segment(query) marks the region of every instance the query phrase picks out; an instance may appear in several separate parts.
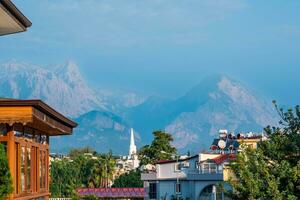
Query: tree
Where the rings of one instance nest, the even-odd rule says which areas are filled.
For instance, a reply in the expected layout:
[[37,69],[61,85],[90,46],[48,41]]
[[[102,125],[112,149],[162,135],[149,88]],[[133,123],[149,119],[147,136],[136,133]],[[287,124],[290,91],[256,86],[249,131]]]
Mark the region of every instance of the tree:
[[8,163],[7,156],[2,144],[0,144],[0,200],[5,200],[8,195],[13,192],[12,178],[11,175]]
[[70,150],[69,154],[70,158],[74,158],[80,155],[82,155],[86,153],[91,153],[89,154],[95,155],[97,152],[91,147],[90,147],[86,146],[88,147],[78,148],[74,148]]
[[94,151],[87,148],[82,149],[76,149],[71,151],[69,155],[71,159],[67,158],[60,160],[53,161],[51,164],[50,173],[51,178],[50,187],[50,191],[53,197],[72,197],[76,196],[76,188],[81,187],[97,188],[102,187],[108,187],[109,180],[113,178],[114,169],[116,160],[113,156],[111,151],[106,154],[97,154],[97,152],[93,152],[92,155],[86,154],[86,153]]
[[270,127],[265,128],[265,132],[268,136],[269,140],[260,142],[257,149],[247,149],[238,155],[236,161],[231,164],[231,167],[237,179],[231,181],[233,188],[233,193],[231,194],[234,199],[291,199],[300,199],[300,107],[296,106],[294,110],[290,109],[286,111],[277,107],[276,102],[274,102],[276,110],[281,118],[280,125],[282,127]]
[[94,168],[95,164],[96,166],[97,160],[95,160],[90,157],[84,155],[84,153],[80,154],[76,155],[78,156],[73,157],[72,167],[76,169],[78,172],[78,179],[81,184],[81,186],[86,186],[89,184],[89,180],[93,173]]
[[67,198],[75,195],[76,191],[75,190],[76,188],[81,186],[81,182],[79,178],[79,172],[80,174],[79,168],[76,167],[73,162],[70,162],[70,160],[64,159],[62,160],[54,161],[51,163],[50,172],[51,177],[50,186],[50,190],[52,197],[65,197]]
[[104,176],[105,180],[104,185],[106,187],[108,187],[109,182],[108,181],[113,179],[113,175],[115,170],[116,162],[116,161],[113,156],[112,153],[111,149],[104,157],[103,159],[104,167]]
[[174,146],[172,146],[171,142],[173,142],[173,138],[171,134],[165,132],[160,130],[153,132],[154,138],[151,144],[152,145],[147,145],[142,147],[139,152],[139,158],[141,161],[141,165],[150,164],[152,164],[160,160],[168,160],[172,158],[172,155],[176,154],[177,150]]
[[131,187],[136,188],[143,187],[143,181],[141,181],[141,172],[137,170],[133,170],[128,173],[123,174],[117,178],[114,182],[114,183],[112,187],[117,187],[121,188],[125,187]]

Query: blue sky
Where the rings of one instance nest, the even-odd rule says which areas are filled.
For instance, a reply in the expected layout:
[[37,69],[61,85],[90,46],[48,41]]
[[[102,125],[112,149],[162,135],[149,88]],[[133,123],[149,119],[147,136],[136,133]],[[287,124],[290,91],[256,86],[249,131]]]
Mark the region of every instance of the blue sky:
[[300,68],[300,0],[274,0],[270,1],[252,0],[42,0],[12,0],[32,22],[33,26],[26,32],[0,38],[0,61],[15,59],[48,66],[62,63],[70,59],[78,63],[81,71],[90,84],[100,88],[109,87],[141,91],[147,93],[155,93],[174,97],[180,95],[197,83],[205,76],[214,73],[224,73],[236,78],[260,91],[270,98],[279,100],[283,104],[295,105],[300,103],[300,86],[299,82]]

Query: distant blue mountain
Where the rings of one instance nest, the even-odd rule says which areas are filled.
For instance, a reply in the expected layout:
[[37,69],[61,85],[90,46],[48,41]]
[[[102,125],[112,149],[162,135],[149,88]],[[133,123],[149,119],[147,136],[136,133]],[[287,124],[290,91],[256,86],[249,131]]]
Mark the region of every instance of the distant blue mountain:
[[157,129],[166,130],[174,136],[174,144],[182,151],[191,150],[195,152],[207,148],[219,129],[227,129],[231,131],[261,131],[267,125],[277,124],[278,118],[272,106],[271,100],[267,100],[256,92],[230,77],[225,75],[215,75],[205,78],[197,85],[177,99],[169,99],[158,96],[151,96],[146,99],[134,93],[116,92],[109,90],[95,90],[89,87],[83,79],[75,63],[71,62],[59,66],[52,70],[29,64],[12,61],[0,65],[0,97],[29,99],[27,98],[39,98],[63,113],[76,120],[79,124],[72,136],[58,137],[51,140],[51,151],[65,152],[74,147],[92,146],[99,151],[107,151],[111,149],[117,154],[127,154],[129,142],[129,128],[133,127],[137,133],[138,146],[152,142],[152,132]]
[[[71,149],[75,147],[84,147],[88,146],[93,148],[100,152],[106,152],[111,149],[114,154],[124,155],[128,155],[129,139],[129,131],[130,127],[128,125],[121,117],[109,112],[105,111],[91,111],[86,113],[75,119],[74,120],[80,125],[74,131],[73,135],[69,136],[57,137],[53,137],[51,140],[51,152],[66,153]],[[138,145],[140,142],[140,137],[138,133],[135,133]]]
[[212,140],[218,132],[219,129],[226,129],[238,132],[252,131],[261,132],[265,126],[277,124],[278,119],[271,102],[262,97],[258,96],[252,91],[237,81],[225,75],[214,75],[205,79],[181,97],[175,100],[168,100],[157,97],[152,97],[142,104],[132,108],[127,114],[128,121],[132,122],[132,127],[136,127],[139,132],[143,133],[142,138],[144,142],[148,142],[152,139],[151,132],[156,129],[162,129],[172,133],[175,139],[174,144],[180,149],[197,151],[207,148]]

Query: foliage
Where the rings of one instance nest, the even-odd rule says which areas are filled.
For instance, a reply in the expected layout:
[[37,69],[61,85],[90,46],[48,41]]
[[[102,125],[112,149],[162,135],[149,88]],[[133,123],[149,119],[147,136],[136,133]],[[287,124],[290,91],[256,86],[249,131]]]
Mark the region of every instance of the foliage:
[[267,127],[265,131],[269,139],[266,141],[260,142],[256,150],[248,148],[237,156],[237,160],[231,164],[231,167],[237,179],[238,180],[230,180],[234,189],[232,195],[234,199],[290,199],[300,199],[300,107],[296,106],[295,110],[282,111],[284,110],[280,108],[279,110],[275,102],[275,106],[281,118],[280,124],[281,128]]
[[74,148],[70,150],[69,154],[70,158],[74,158],[80,155],[86,154],[90,154],[95,155],[97,152],[91,147],[86,147],[82,148]]
[[87,200],[97,200],[98,198],[96,196],[92,195],[85,197],[82,199]]
[[171,142],[173,142],[173,138],[171,134],[165,132],[160,130],[153,132],[154,138],[151,144],[152,145],[146,145],[141,148],[139,152],[139,158],[141,162],[141,165],[152,164],[160,160],[168,160],[172,158],[172,155],[176,154],[177,150],[174,146],[172,146]]
[[134,188],[143,187],[143,181],[141,181],[141,172],[138,170],[133,170],[128,173],[126,173],[118,177],[114,182],[113,187],[132,187]]
[[77,195],[75,189],[79,187],[86,187],[93,188],[104,187],[108,187],[110,179],[111,181],[113,177],[114,168],[115,164],[115,159],[112,155],[111,151],[106,154],[98,154],[95,152],[91,154],[87,153],[86,149],[74,149],[71,153],[70,158],[65,158],[61,160],[56,160],[51,163],[50,174],[51,178],[50,185],[50,192],[52,193],[52,197],[72,197]]
[[108,181],[113,179],[113,175],[115,164],[116,166],[116,161],[114,157],[113,156],[111,151],[110,150],[108,154],[98,155],[98,159],[96,160],[94,160],[94,164],[92,168],[91,169],[91,175],[87,177],[89,177],[87,185],[89,187],[95,188],[102,187],[108,187],[109,183]]
[[76,187],[80,186],[79,176],[79,172],[78,168],[75,167],[73,163],[66,159],[64,159],[60,161],[55,161],[51,163],[50,174],[51,175],[50,190],[53,198],[54,197],[70,197],[74,195]]
[[12,178],[11,175],[8,163],[7,156],[2,144],[0,144],[0,200],[4,200],[9,194],[13,192]]

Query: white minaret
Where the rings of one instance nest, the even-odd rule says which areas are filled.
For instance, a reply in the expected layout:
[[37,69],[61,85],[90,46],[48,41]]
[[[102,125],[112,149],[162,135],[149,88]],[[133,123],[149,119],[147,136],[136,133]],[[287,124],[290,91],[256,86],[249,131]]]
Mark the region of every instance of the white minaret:
[[131,158],[135,157],[133,156],[136,155],[137,151],[137,148],[135,144],[134,137],[134,133],[133,128],[131,128],[130,133],[131,133],[130,140],[129,155],[130,159]]

